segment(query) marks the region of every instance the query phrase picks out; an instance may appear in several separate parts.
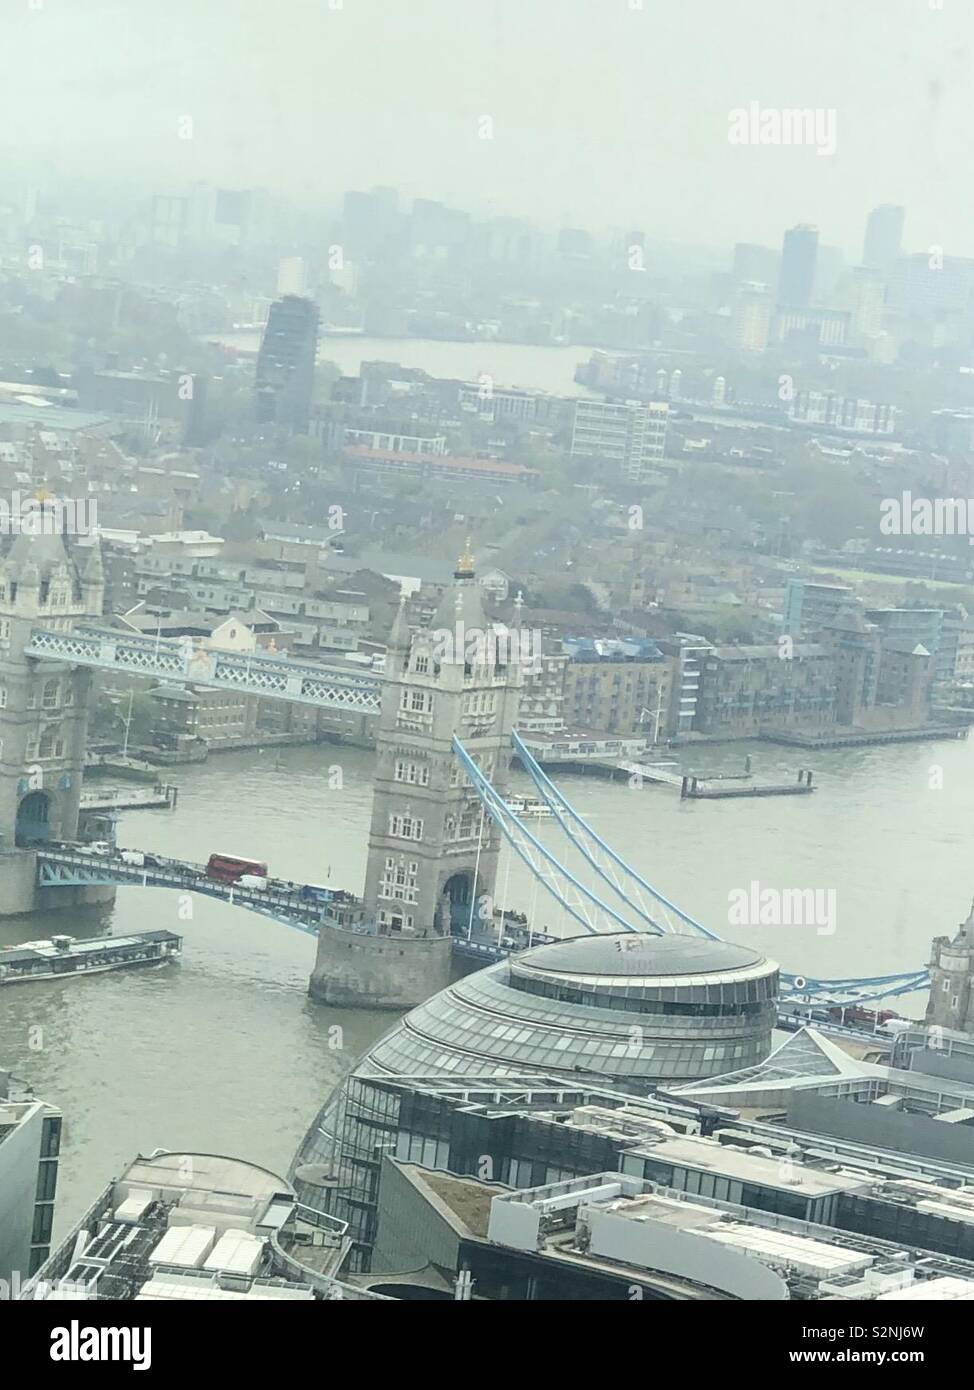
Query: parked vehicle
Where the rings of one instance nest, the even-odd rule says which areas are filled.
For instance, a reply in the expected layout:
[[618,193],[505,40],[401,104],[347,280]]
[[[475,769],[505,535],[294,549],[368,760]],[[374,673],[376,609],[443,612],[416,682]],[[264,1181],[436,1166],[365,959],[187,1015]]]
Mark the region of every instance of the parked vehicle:
[[267,891],[269,886],[266,877],[250,873],[242,873],[236,880],[236,884],[241,887],[259,891]]
[[124,864],[139,867],[144,867],[146,862],[146,857],[142,852],[134,850],[128,850],[122,849],[119,855]]
[[212,853],[209,858],[206,868],[207,877],[225,882],[238,882],[242,875],[247,875],[267,879],[267,864],[259,861],[220,853]]
[[892,1010],[885,1010],[875,1011],[856,1004],[843,1006],[834,1006],[828,1009],[828,1015],[830,1020],[852,1026],[865,1026],[873,1028],[887,1023],[902,1017]]
[[335,895],[333,890],[316,885],[306,884],[300,888],[299,897],[301,901],[322,904],[332,901]]
[[92,841],[81,847],[89,853],[104,856],[109,856],[115,854],[115,847],[107,841]]

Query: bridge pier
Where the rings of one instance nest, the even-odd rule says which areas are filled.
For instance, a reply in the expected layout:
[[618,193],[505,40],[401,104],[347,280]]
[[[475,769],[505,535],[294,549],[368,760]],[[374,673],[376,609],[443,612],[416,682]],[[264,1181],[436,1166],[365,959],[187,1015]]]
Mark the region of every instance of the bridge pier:
[[351,932],[322,924],[319,933],[317,954],[309,986],[310,995],[320,1002],[337,1007],[406,1011],[450,984],[453,941],[449,936],[434,935],[417,938]]
[[37,883],[36,853],[27,849],[0,855],[0,918],[24,915],[38,911],[56,911],[112,903],[115,895],[115,885],[68,886],[55,889],[40,887]]

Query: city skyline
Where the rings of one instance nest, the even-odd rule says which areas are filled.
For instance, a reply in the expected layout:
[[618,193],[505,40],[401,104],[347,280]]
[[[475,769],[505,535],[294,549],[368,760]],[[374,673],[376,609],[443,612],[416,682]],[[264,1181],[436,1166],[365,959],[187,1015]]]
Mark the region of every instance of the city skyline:
[[[706,226],[708,243],[775,240],[778,229],[812,219],[829,243],[861,247],[863,220],[871,207],[890,202],[908,207],[912,246],[941,246],[950,254],[974,254],[960,182],[950,176],[970,147],[961,102],[972,58],[959,7],[929,8],[909,0],[864,0],[846,15],[825,3],[807,5],[800,51],[794,44],[793,19],[769,0],[738,7],[698,0],[662,13],[630,0],[596,10],[585,0],[540,0],[525,13],[497,0],[466,15],[461,44],[442,0],[413,7],[296,0],[273,12],[250,1],[196,11],[183,0],[161,8],[94,0],[82,16],[49,3],[0,16],[0,39],[18,58],[0,100],[1,154],[27,171],[47,164],[77,175],[138,176],[148,189],[201,180],[233,185],[262,184],[294,197],[317,187],[320,168],[325,191],[394,183],[408,196],[431,196],[487,215],[525,215],[549,225],[642,226],[657,239],[694,241]],[[769,113],[835,113],[835,149],[730,142],[731,116],[754,103]],[[834,56],[868,52],[872,60],[867,76]],[[606,69],[616,75],[613,84],[594,81]]]

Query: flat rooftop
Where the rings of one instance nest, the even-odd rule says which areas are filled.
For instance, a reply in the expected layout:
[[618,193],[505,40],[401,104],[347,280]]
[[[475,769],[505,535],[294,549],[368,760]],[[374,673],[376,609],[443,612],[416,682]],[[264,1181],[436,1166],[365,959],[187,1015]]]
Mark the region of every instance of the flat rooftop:
[[806,1166],[783,1157],[768,1157],[711,1140],[692,1136],[674,1136],[652,1144],[641,1146],[639,1152],[652,1159],[786,1191],[813,1198],[875,1186],[875,1179],[830,1172]]

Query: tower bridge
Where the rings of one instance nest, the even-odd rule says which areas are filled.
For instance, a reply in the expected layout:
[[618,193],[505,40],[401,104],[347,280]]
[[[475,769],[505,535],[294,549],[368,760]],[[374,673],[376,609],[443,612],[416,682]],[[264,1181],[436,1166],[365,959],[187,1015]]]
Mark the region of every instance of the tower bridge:
[[[151,638],[100,625],[104,585],[98,546],[79,559],[56,535],[19,536],[0,559],[0,915],[108,900],[120,884],[205,893],[318,937],[310,992],[329,1004],[404,1010],[448,984],[453,954],[492,961],[510,952],[493,906],[501,844],[505,840],[556,912],[583,932],[715,935],[640,876],[600,838],[537,765],[514,729],[522,677],[519,642],[442,643],[442,633],[492,634],[469,554],[462,557],[430,628],[411,632],[402,605],[391,632],[384,674],[300,663],[273,654],[216,652],[187,641]],[[375,778],[364,897],[316,909],[298,897],[299,885],[246,889],[209,879],[202,865],[156,857],[144,867],[85,851],[77,842],[91,672],[96,669],[196,684],[323,707],[379,711]],[[925,970],[861,980],[824,980],[782,974],[782,998],[803,1002],[874,1000],[926,987]],[[556,851],[534,834],[506,804],[512,751],[518,756],[562,836]]]
[[261,652],[242,654],[199,647],[190,640],[154,639],[107,630],[79,628],[61,632],[44,627],[32,627],[23,651],[25,659],[66,662],[74,667],[96,669],[173,681],[184,681],[263,698],[274,698],[326,708],[349,708],[371,713],[379,709],[381,685],[377,674],[303,663]]

